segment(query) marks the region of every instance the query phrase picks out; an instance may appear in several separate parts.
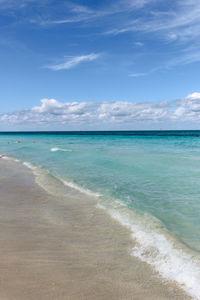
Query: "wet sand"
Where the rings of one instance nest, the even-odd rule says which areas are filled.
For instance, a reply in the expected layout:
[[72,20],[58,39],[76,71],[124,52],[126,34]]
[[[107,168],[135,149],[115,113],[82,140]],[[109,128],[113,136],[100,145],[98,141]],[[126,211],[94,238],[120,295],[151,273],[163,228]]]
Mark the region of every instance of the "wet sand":
[[57,299],[70,300],[87,300],[106,299],[110,300],[125,299],[146,299],[150,300],[161,299],[191,299],[173,283],[166,283],[155,274],[150,266],[129,255],[134,244],[130,237],[130,232],[115,221],[101,209],[97,209],[95,199],[80,193],[66,190],[61,193],[59,189],[52,194],[48,193],[35,183],[35,179],[31,171],[20,163],[7,160],[0,159],[0,299],[7,300]]

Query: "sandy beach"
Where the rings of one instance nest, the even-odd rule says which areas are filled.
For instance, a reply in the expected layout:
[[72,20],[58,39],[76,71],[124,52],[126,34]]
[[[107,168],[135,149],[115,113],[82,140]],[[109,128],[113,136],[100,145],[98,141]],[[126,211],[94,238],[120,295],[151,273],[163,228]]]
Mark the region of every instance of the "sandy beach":
[[97,209],[95,199],[80,193],[66,190],[61,193],[59,189],[53,193],[48,193],[35,183],[35,178],[31,171],[20,163],[8,160],[0,159],[0,271],[0,299],[6,300],[57,299],[69,300],[124,299],[160,299],[191,299],[173,283],[166,283],[153,272],[151,267],[130,255],[134,242],[130,237],[130,232],[115,221],[103,210]]

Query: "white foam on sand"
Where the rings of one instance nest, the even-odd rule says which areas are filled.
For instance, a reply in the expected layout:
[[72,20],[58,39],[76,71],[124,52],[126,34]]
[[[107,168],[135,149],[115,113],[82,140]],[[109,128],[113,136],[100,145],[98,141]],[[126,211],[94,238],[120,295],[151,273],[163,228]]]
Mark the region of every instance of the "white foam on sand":
[[0,158],[7,160],[11,160],[17,162],[21,161],[17,159],[3,154],[0,154]]
[[124,206],[124,202],[120,206],[119,201],[114,205],[98,203],[98,207],[106,209],[112,217],[130,230],[132,238],[136,241],[136,245],[132,250],[132,255],[153,266],[160,276],[168,280],[177,282],[180,287],[185,290],[187,294],[195,299],[200,299],[200,290],[199,286],[200,282],[200,258],[198,254],[191,251],[185,247],[180,242],[170,235],[170,233],[165,229],[160,221],[152,216],[146,214],[142,215]]

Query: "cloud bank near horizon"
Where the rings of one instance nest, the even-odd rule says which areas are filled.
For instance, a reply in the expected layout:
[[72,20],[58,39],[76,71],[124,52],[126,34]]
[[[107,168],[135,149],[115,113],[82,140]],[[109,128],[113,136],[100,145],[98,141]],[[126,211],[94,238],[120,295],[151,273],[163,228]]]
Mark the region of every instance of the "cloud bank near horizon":
[[180,122],[200,122],[200,93],[194,92],[183,99],[175,100],[171,102],[163,101],[155,103],[153,102],[76,102],[60,102],[54,99],[41,99],[41,105],[18,111],[2,114],[0,116],[0,124],[8,127],[17,125],[23,127],[30,126],[36,124],[42,128],[43,126],[56,124],[60,126],[72,125],[78,128],[81,125],[92,127],[93,125],[97,127],[106,129],[106,125],[122,127],[127,124],[143,124],[148,128],[148,124],[152,124]]

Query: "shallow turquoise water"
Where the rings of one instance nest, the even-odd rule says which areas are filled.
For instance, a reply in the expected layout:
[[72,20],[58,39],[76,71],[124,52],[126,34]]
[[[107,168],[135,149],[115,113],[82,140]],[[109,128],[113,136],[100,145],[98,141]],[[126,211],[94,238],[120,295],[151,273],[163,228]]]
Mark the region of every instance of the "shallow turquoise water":
[[[148,136],[142,135],[130,136],[122,135],[48,135],[42,134],[38,135],[18,134],[0,135],[0,152],[13,156],[27,162],[47,168],[55,176],[67,181],[72,182],[83,188],[101,194],[101,198],[111,203],[117,200],[138,214],[152,216],[161,221],[161,225],[189,249],[193,249],[198,254],[200,250],[200,137],[188,134],[180,136],[164,134],[162,136],[154,134]],[[18,139],[22,143],[15,143]]]

